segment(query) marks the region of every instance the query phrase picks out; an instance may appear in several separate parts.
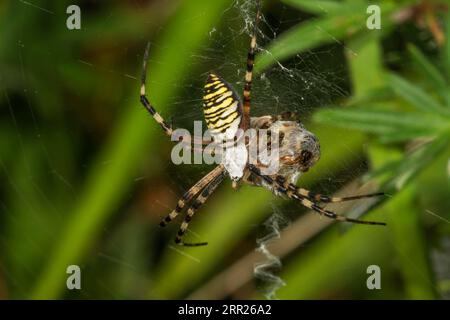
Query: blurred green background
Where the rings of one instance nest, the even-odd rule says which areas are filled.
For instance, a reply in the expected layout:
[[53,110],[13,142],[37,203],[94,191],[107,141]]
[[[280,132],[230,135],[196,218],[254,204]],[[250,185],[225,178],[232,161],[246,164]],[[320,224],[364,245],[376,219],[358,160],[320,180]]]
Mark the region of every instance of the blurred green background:
[[[450,297],[450,81],[450,28],[449,1],[380,0],[381,30],[370,30],[366,27],[368,0],[264,0],[253,97],[253,115],[275,114],[288,110],[298,112],[306,127],[321,140],[322,157],[319,163],[299,180],[299,185],[324,193],[354,194],[381,189],[389,195],[375,201],[369,200],[329,206],[340,213],[387,222],[387,227],[352,225],[330,222],[287,200],[277,199],[266,190],[244,186],[235,192],[227,180],[193,219],[187,239],[210,242],[208,246],[193,248],[176,247],[173,242],[178,223],[160,230],[157,222],[174,207],[181,194],[212,168],[206,165],[174,165],[169,161],[172,144],[139,103],[139,79],[145,42],[151,41],[147,94],[161,114],[178,127],[192,129],[194,120],[201,120],[202,86],[209,71],[218,72],[241,92],[248,43],[255,10],[254,1],[207,0],[66,1],[0,1],[0,299],[164,299],[187,298],[218,299],[276,298],[283,299],[438,299]],[[67,266],[80,265],[82,290],[66,289]],[[81,30],[68,30],[66,7],[76,3],[81,9]],[[381,290],[369,290],[366,285],[369,265],[381,267]]]

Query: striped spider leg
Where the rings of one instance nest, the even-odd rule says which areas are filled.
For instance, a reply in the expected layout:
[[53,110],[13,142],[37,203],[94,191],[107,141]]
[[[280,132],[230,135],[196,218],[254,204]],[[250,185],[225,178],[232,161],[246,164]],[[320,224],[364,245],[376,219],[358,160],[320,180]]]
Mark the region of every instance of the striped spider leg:
[[148,59],[150,47],[150,41],[146,47],[143,60],[143,68],[141,78],[140,101],[142,104],[151,115],[154,119],[161,127],[166,134],[171,138],[173,131],[172,126],[167,123],[164,119],[154,108],[150,102],[146,95],[146,79]]
[[[150,46],[150,42],[148,42],[146,48],[144,55],[141,79],[140,98],[141,103],[154,119],[161,127],[167,136],[171,137],[174,131],[171,125],[169,125],[159,113],[158,113],[150,102],[146,95],[146,78],[148,61]],[[194,146],[193,150],[201,152],[201,149],[196,148],[199,145],[206,145],[210,143],[210,141],[205,140],[194,137]],[[179,141],[186,141],[190,142],[190,140],[184,138],[186,137],[181,136]]]
[[298,201],[304,206],[318,213],[323,216],[340,221],[351,222],[351,223],[373,225],[387,225],[383,222],[368,221],[350,218],[340,215],[325,209],[317,204],[321,202],[327,203],[334,202],[334,203],[348,201],[357,199],[368,198],[383,195],[383,193],[378,193],[345,197],[331,197],[319,194],[314,194],[305,189],[296,187],[294,184],[287,182],[283,176],[278,175],[274,177],[262,175],[260,169],[253,165],[248,166],[250,172],[261,178],[267,185],[272,186],[272,190],[280,194],[286,195],[287,197]]
[[223,179],[224,171],[224,166],[219,165],[201,179],[184,194],[178,201],[174,210],[161,220],[160,225],[163,228],[180,214],[187,204],[191,203],[194,198],[199,195],[188,209],[186,217],[182,224],[175,240],[176,244],[188,246],[204,245],[207,243],[197,244],[186,244],[181,242],[181,238],[186,231],[189,222],[197,209],[206,201],[208,197],[220,183]]
[[209,197],[216,189],[218,187],[225,177],[225,172],[226,171],[222,170],[215,179],[208,184],[203,190],[197,198],[195,199],[187,210],[185,218],[181,225],[179,230],[175,239],[175,243],[185,246],[202,246],[207,245],[207,242],[195,243],[190,243],[182,242],[182,238],[185,233],[192,218],[198,209],[206,202]]
[[260,7],[261,5],[259,0],[257,0],[257,11],[253,28],[253,33],[251,39],[249,50],[247,56],[247,60],[245,77],[245,81],[243,95],[243,117],[240,126],[244,131],[250,128],[250,112],[251,92],[252,84],[253,72],[255,57],[255,52],[257,44],[257,34],[258,30],[257,28],[260,17]]

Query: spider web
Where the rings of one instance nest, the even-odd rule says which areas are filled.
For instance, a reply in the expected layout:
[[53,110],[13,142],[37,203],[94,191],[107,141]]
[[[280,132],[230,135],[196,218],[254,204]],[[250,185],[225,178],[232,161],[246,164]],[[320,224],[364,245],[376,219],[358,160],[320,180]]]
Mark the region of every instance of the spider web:
[[[254,74],[252,91],[251,116],[276,115],[286,111],[296,112],[303,123],[308,123],[314,110],[335,103],[349,95],[347,67],[343,53],[343,44],[334,38],[334,44],[303,52],[285,61],[279,61],[274,65],[259,74]],[[210,30],[208,42],[199,53],[188,58],[198,69],[186,79],[176,79],[172,85],[182,89],[182,94],[171,101],[169,109],[172,113],[171,117],[175,126],[185,128],[192,132],[193,121],[203,119],[202,106],[203,85],[208,73],[213,72],[217,73],[234,87],[238,94],[242,95],[244,81],[246,57],[254,22],[256,9],[253,1],[237,0],[218,17],[217,24]],[[291,7],[278,3],[275,7],[271,7],[270,12],[262,17],[258,29],[257,54],[266,50],[267,45],[276,39],[279,34],[307,20],[311,16],[298,17],[298,12]],[[335,183],[342,184],[352,177],[348,176],[341,181],[336,181],[334,176],[329,178]],[[182,179],[185,188],[196,181]],[[330,180],[326,180],[323,185],[329,184]],[[356,177],[359,173],[349,174]],[[339,137],[344,141],[346,137]]]
[[[254,74],[252,92],[251,116],[275,115],[288,110],[297,113],[302,121],[307,125],[313,112],[318,108],[325,107],[349,95],[347,68],[343,54],[343,44],[334,38],[334,44],[303,52],[285,61],[279,61],[273,66],[259,74]],[[181,127],[191,128],[193,120],[203,119],[201,107],[204,80],[210,70],[226,79],[240,95],[243,90],[246,56],[255,18],[256,7],[253,1],[237,0],[217,20],[222,26],[218,25],[211,29],[207,46],[202,49],[200,53],[189,58],[195,65],[211,67],[202,72],[200,67],[194,78],[183,79],[182,83],[186,84],[184,96],[173,101],[170,109],[174,111],[174,122]],[[269,244],[279,238],[281,230],[289,224],[289,220],[298,215],[298,205],[292,204],[278,209],[279,203],[274,201],[271,205],[274,210],[262,227],[264,235],[258,239],[256,251],[260,253],[263,259],[254,267],[254,275],[258,282],[258,287],[267,299],[276,299],[276,290],[287,284],[277,275],[282,267],[281,260],[270,252]],[[257,53],[265,51],[266,46],[276,39],[279,34],[311,17],[307,16],[301,17],[291,8],[282,4],[278,4],[262,17],[258,29]],[[355,167],[355,163],[341,164],[345,173],[338,176],[331,172],[323,180],[317,181],[317,191],[330,194],[365,170],[362,162]],[[177,179],[185,190],[207,171],[201,167],[189,169],[184,167],[182,171],[177,171]],[[186,179],[185,170],[201,170],[194,172],[191,179]],[[345,148],[345,137],[338,137],[342,142]]]

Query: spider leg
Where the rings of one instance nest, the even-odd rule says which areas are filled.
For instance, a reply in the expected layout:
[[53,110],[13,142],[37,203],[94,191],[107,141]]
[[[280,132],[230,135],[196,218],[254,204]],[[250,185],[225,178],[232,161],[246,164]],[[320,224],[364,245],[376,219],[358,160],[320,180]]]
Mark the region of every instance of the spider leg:
[[206,202],[208,198],[216,189],[224,179],[224,172],[223,172],[206,186],[200,194],[191,205],[188,209],[184,220],[182,223],[175,239],[175,243],[179,245],[186,246],[200,246],[207,245],[207,242],[197,243],[190,243],[182,242],[182,238],[185,233],[192,218],[199,208]]
[[[150,41],[146,47],[143,60],[142,74],[141,78],[140,101],[141,103],[150,114],[161,127],[164,131],[167,136],[171,137],[174,131],[172,125],[168,124],[164,119],[155,109],[150,102],[146,95],[146,78],[148,61],[150,46]],[[206,145],[210,143],[210,141],[196,138],[198,137],[193,137],[194,144],[201,144]],[[180,141],[184,140],[184,137],[180,137]]]
[[224,169],[223,165],[219,165],[214,169],[206,175],[187,191],[178,201],[175,209],[171,212],[164,218],[161,221],[159,226],[164,227],[178,216],[178,214],[182,211],[186,204],[190,202],[198,193],[215,179],[215,178],[223,173]]
[[290,198],[298,201],[304,206],[328,218],[334,219],[340,221],[344,221],[358,224],[379,225],[386,225],[386,223],[380,222],[360,220],[346,217],[325,209],[321,207],[315,202],[304,195],[298,192],[298,188],[294,185],[289,183],[285,183],[285,178],[281,176],[277,176],[273,178],[269,176],[262,175],[260,171],[257,167],[253,165],[249,165],[249,170],[264,180],[268,184],[273,186],[278,192],[284,194]]
[[328,218],[340,221],[349,222],[357,224],[376,225],[381,225],[385,226],[387,224],[383,222],[370,221],[355,219],[336,214],[336,213],[325,209],[321,207],[316,203],[306,198],[305,198],[298,194],[288,191],[287,195],[291,198],[299,201],[304,206]]
[[146,96],[146,89],[145,85],[146,81],[147,65],[149,53],[150,45],[150,41],[146,47],[145,54],[144,52],[143,67],[141,80],[140,99],[142,104],[152,116],[155,120],[161,127],[168,136],[171,136],[173,132],[172,128],[153,107]]
[[297,192],[298,193],[303,196],[311,200],[316,202],[327,203],[336,203],[355,200],[386,195],[382,192],[367,194],[359,195],[343,197],[334,197],[326,195],[314,193],[306,189],[302,188],[296,188]]
[[317,203],[336,203],[355,200],[385,195],[383,192],[351,196],[343,197],[334,197],[326,195],[315,193],[303,188],[300,188],[291,183],[287,184],[285,178],[281,176],[277,176],[276,179],[278,184],[280,184],[303,197],[307,198],[307,199]]
[[241,123],[241,127],[244,131],[250,127],[250,99],[252,83],[254,62],[255,58],[255,51],[257,43],[257,27],[260,17],[260,2],[261,1],[257,0],[257,11],[255,20],[253,33],[251,39],[249,50],[247,56],[247,67],[245,76],[245,80],[243,96],[243,118]]

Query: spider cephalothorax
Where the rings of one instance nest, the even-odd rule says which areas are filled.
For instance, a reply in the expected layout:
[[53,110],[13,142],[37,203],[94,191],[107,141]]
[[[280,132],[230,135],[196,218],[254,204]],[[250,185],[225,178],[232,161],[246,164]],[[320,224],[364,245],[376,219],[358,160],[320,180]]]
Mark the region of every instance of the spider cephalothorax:
[[[274,139],[277,139],[276,149],[278,149],[277,156],[277,162],[278,166],[276,171],[268,176],[281,176],[286,181],[294,185],[302,173],[307,171],[320,159],[320,146],[318,140],[314,134],[305,129],[303,125],[290,113],[285,113],[279,116],[264,116],[250,119],[250,128],[258,130],[265,130],[272,133],[267,140],[267,148],[273,151]],[[261,177],[252,173],[249,167],[243,179],[245,183],[265,187],[279,195],[279,192],[274,184],[269,184]],[[260,163],[259,167],[264,170],[264,166]]]
[[[296,117],[290,113],[285,113],[280,116],[275,117],[265,116],[257,118],[252,118],[251,123],[251,127],[258,128],[265,119],[264,128],[271,132],[276,132],[278,137],[279,159],[280,166],[278,174],[285,175],[284,172],[295,172],[299,173],[308,171],[320,158],[320,147],[319,142],[315,135],[306,129],[300,122],[295,119]],[[266,119],[270,119],[268,124]]]
[[[185,233],[194,214],[227,176],[232,179],[235,186],[240,181],[255,186],[264,186],[276,194],[297,201],[304,206],[324,216],[337,220],[363,224],[385,225],[380,222],[365,221],[344,217],[322,207],[320,203],[340,202],[381,195],[381,193],[346,197],[331,197],[319,194],[315,194],[307,190],[296,186],[297,180],[301,174],[308,171],[320,158],[320,149],[318,141],[314,134],[305,129],[301,123],[295,119],[290,112],[275,116],[250,117],[250,97],[256,45],[256,28],[260,13],[258,8],[255,25],[247,58],[247,65],[242,103],[239,96],[227,82],[217,75],[212,73],[207,78],[203,100],[203,110],[206,122],[215,143],[231,142],[232,148],[225,148],[221,156],[221,162],[211,171],[186,192],[178,202],[176,208],[161,221],[160,225],[164,226],[177,217],[187,206],[186,215],[175,239],[176,244],[195,246],[207,244],[203,243],[190,244],[182,242],[182,237]],[[235,143],[234,139],[240,130],[245,133],[249,128],[258,131],[266,130],[277,134],[270,136],[266,145],[267,149],[273,149],[276,141],[278,153],[276,158],[267,157],[256,161],[250,161],[248,155],[250,149],[257,140],[244,138],[242,143]],[[156,111],[146,96],[145,83],[149,45],[144,56],[142,81],[140,99],[142,104],[159,124],[167,135],[171,136],[174,130]],[[267,168],[271,166],[276,159],[276,170],[269,173],[265,172]],[[210,141],[202,141],[204,145]]]

